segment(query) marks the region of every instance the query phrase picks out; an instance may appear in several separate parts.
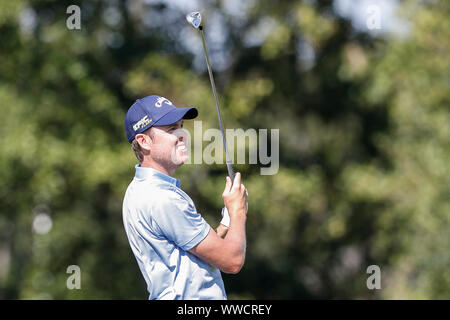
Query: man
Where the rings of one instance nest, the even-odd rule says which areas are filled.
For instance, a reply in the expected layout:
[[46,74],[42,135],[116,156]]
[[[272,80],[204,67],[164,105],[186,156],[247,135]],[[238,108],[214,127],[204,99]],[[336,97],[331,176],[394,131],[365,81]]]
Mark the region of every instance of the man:
[[134,178],[127,188],[123,203],[123,222],[131,248],[147,284],[150,299],[227,299],[220,271],[228,273],[238,273],[244,264],[246,244],[245,226],[246,220],[246,191],[238,172],[233,183],[228,176],[222,196],[226,210],[222,210],[223,218],[216,230],[212,229],[197,211],[191,198],[180,189],[180,181],[173,177],[175,170],[187,160],[187,155],[182,132],[183,119],[193,119],[199,114],[196,108],[177,108],[168,99],[158,96],[148,96],[135,102],[128,111],[125,118],[125,132],[139,161]]

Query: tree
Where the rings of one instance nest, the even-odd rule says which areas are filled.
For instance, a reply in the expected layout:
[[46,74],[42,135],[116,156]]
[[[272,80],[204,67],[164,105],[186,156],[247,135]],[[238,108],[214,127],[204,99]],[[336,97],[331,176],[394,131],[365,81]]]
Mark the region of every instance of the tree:
[[[276,175],[260,175],[261,165],[237,165],[249,192],[248,243],[246,265],[238,275],[223,275],[229,298],[448,298],[449,279],[448,192],[449,145],[448,80],[448,3],[404,2],[399,8],[412,29],[402,38],[385,34],[371,35],[351,27],[351,22],[334,13],[332,2],[260,1],[233,6],[226,2],[215,3],[202,12],[206,20],[205,30],[226,128],[279,129],[279,169]],[[155,93],[166,96],[178,106],[197,105],[204,130],[218,126],[199,37],[184,21],[187,9],[168,1],[150,5],[143,2],[83,2],[78,4],[81,10],[81,29],[69,30],[66,25],[68,1],[13,1],[0,4],[0,96],[2,116],[0,122],[0,298],[115,299],[147,298],[144,282],[128,244],[121,218],[122,196],[134,173],[135,158],[123,132],[123,115],[136,98]],[[219,222],[226,171],[224,164],[183,165],[176,173],[183,187],[212,226]],[[381,291],[367,288],[367,266],[377,265],[381,272]],[[79,266],[81,282],[79,291],[67,289],[68,266]],[[193,122],[185,123],[192,135]]]

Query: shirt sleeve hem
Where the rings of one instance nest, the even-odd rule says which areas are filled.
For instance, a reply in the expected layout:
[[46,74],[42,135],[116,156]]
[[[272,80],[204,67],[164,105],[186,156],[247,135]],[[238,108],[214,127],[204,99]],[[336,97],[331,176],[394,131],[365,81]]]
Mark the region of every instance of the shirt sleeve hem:
[[208,235],[211,228],[208,223],[205,222],[203,229],[191,240],[182,246],[181,247],[183,250],[187,251],[191,249],[201,242],[204,238]]

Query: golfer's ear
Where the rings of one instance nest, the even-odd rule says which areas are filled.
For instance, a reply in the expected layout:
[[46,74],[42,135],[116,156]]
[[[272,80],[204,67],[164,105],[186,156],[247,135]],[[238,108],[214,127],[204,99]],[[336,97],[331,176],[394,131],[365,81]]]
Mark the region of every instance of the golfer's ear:
[[142,134],[137,134],[135,137],[135,138],[139,145],[142,149],[147,150],[149,151],[151,148],[151,139],[148,135]]

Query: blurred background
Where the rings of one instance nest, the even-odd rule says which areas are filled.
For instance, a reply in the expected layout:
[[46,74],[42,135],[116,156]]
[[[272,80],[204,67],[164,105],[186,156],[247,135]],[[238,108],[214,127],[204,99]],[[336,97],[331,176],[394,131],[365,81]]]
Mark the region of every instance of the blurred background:
[[[205,32],[226,128],[279,129],[279,172],[274,175],[260,175],[261,165],[236,165],[249,192],[246,265],[238,275],[223,275],[227,293],[230,299],[450,299],[450,92],[450,2],[429,0],[241,1],[153,1],[13,1],[1,0],[0,11],[0,299],[147,299],[148,293],[123,229],[121,208],[124,191],[133,177],[136,160],[126,139],[123,126],[125,112],[137,98],[153,94],[163,95],[180,107],[197,105],[204,129],[217,127],[217,118],[199,34],[184,20],[187,13],[200,10],[204,18]],[[212,227],[219,225],[226,165],[189,165],[182,166],[175,175]],[[81,290],[69,290],[66,286],[68,265],[81,267]],[[366,283],[370,264],[381,269],[381,289],[369,290]],[[65,10],[75,4],[81,11],[80,29],[69,30],[72,13]],[[185,127],[192,131],[192,121]]]

